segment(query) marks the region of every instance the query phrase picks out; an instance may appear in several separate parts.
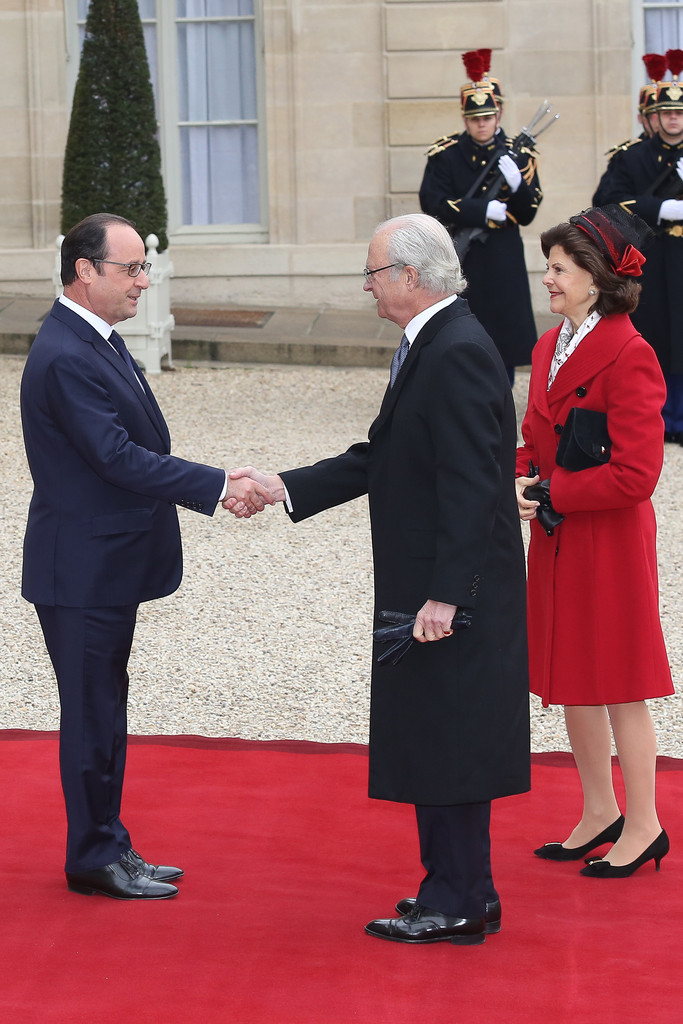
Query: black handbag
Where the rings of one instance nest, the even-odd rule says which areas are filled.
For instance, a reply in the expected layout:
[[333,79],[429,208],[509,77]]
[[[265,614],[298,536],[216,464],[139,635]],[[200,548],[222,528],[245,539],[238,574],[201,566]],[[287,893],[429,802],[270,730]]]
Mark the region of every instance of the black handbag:
[[562,431],[556,455],[557,465],[570,471],[577,471],[606,464],[610,460],[611,450],[611,442],[607,428],[607,413],[579,407],[571,408]]

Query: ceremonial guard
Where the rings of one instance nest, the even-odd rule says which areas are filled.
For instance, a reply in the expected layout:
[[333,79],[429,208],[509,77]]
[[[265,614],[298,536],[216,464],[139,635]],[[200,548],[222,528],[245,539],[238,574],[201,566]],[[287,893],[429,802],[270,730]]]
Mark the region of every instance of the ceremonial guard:
[[608,202],[604,197],[610,194],[610,174],[618,163],[621,155],[637,142],[653,136],[657,133],[659,126],[658,116],[654,108],[658,84],[664,76],[667,69],[667,60],[664,55],[654,54],[646,54],[642,58],[652,82],[640,87],[637,119],[643,130],[637,138],[628,140],[611,148],[606,154],[608,163],[592,199],[593,208],[604,205]]
[[653,109],[658,114],[658,130],[654,137],[638,141],[622,154],[610,175],[603,203],[618,203],[626,210],[643,218],[653,229],[656,237],[646,252],[647,261],[643,269],[641,298],[638,306],[631,316],[633,323],[655,350],[667,382],[667,400],[663,410],[666,440],[683,444],[683,289],[680,284],[683,277],[683,87],[677,78],[683,69],[683,50],[669,50],[665,56],[674,80],[657,83]]
[[461,106],[465,129],[462,133],[440,138],[428,152],[428,160],[419,194],[421,209],[441,221],[452,235],[468,284],[465,296],[472,311],[493,340],[502,357],[512,382],[515,366],[527,365],[537,337],[522,241],[518,227],[532,222],[542,198],[532,138],[526,145],[513,146],[500,126],[501,91],[498,81],[486,77],[488,51],[472,51],[462,57],[470,80],[461,90]]

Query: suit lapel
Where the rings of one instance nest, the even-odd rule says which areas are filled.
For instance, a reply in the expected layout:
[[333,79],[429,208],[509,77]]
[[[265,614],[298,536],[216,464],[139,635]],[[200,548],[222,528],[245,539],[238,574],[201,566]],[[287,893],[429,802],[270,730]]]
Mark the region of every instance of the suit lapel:
[[379,412],[369,431],[369,440],[385,424],[390,417],[406,381],[412,374],[419,361],[420,354],[446,323],[453,319],[469,313],[469,308],[463,300],[457,299],[453,303],[434,314],[419,332],[412,344],[394,384],[393,388],[387,386]]
[[168,448],[170,448],[170,436],[163,415],[143,374],[138,379],[122,357],[96,329],[83,318],[56,299],[51,312],[56,318],[67,325],[83,341],[89,343],[102,358],[128,383]]

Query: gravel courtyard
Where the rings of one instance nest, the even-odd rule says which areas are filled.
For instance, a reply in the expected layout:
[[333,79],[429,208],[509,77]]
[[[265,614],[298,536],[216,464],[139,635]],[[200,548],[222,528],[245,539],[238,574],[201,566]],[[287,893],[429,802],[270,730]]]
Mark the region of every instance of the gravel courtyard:
[[[180,590],[169,598],[141,606],[131,662],[130,732],[142,734],[193,734],[261,739],[293,738],[329,742],[365,742],[367,737],[372,585],[369,526],[364,498],[294,526],[279,507],[242,522],[219,509],[212,519],[180,509],[186,570]],[[386,385],[386,370],[289,366],[194,365],[150,379],[170,427],[176,455],[218,466],[253,464],[272,472],[336,454],[366,435]],[[0,355],[0,405],[3,485],[1,550],[3,575],[0,609],[2,629],[0,728],[51,730],[59,728],[56,688],[34,611],[20,596],[21,548],[31,482],[22,446],[18,399],[23,357]],[[658,520],[662,620],[676,686],[683,667],[683,627],[681,620],[683,529],[681,511],[683,447],[667,445],[663,472],[655,497]],[[662,755],[683,757],[683,706],[680,695],[651,702]],[[532,750],[568,750],[561,708],[543,709],[532,696]],[[519,372],[514,392],[521,422],[529,376]]]

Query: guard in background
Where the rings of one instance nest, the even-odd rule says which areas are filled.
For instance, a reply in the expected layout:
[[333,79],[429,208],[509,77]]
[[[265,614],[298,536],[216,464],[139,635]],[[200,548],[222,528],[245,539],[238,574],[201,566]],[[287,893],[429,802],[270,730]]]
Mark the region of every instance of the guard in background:
[[[441,221],[455,239],[468,286],[465,295],[472,311],[493,340],[503,359],[511,382],[514,378],[514,367],[528,364],[537,337],[523,247],[519,226],[532,223],[542,198],[533,146],[523,147],[518,155],[510,152],[512,144],[500,126],[502,96],[498,82],[486,77],[486,51],[471,51],[462,57],[470,81],[460,89],[461,107],[465,129],[462,133],[439,138],[428,152],[428,160],[419,194],[421,209]],[[480,229],[464,253],[457,241],[461,229]],[[494,184],[502,176],[504,180],[496,194]]]
[[607,151],[608,163],[592,199],[592,207],[604,206],[607,202],[604,197],[610,193],[610,174],[617,165],[621,155],[637,142],[653,136],[658,132],[659,124],[657,113],[653,108],[655,103],[658,84],[663,78],[667,69],[667,60],[664,55],[654,54],[645,54],[642,58],[652,82],[641,87],[639,97],[637,119],[642,129],[640,135],[613,147]]
[[658,130],[654,137],[638,141],[622,154],[611,172],[603,203],[620,203],[624,209],[643,218],[655,231],[655,239],[646,252],[647,262],[644,268],[640,303],[631,318],[637,329],[655,349],[667,383],[667,400],[663,410],[666,440],[683,444],[683,86],[678,78],[683,68],[683,50],[669,50],[666,55],[668,67],[674,80],[657,83],[653,109],[658,115]]

